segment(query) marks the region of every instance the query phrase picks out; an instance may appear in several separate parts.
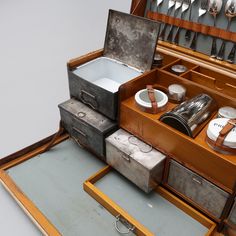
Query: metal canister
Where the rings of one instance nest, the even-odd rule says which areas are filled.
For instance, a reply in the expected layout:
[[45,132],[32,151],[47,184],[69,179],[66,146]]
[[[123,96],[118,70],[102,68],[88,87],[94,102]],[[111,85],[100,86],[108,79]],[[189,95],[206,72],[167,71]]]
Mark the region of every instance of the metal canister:
[[171,68],[171,70],[174,74],[179,75],[187,71],[188,70],[186,66],[179,64],[175,65],[174,64]]
[[200,94],[195,97],[189,100],[187,100],[182,103],[176,107],[172,110],[162,115],[160,118],[161,121],[176,129],[185,134],[193,138],[198,134],[205,124],[205,123],[217,109],[216,101],[213,98],[206,94]]
[[156,53],[154,57],[153,64],[152,63],[152,68],[161,67],[162,67],[163,60],[163,56],[161,54],[157,53]]

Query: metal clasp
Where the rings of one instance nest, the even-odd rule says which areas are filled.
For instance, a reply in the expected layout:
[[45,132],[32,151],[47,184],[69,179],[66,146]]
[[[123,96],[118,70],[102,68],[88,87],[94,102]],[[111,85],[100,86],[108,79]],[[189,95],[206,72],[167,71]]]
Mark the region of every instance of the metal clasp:
[[[96,99],[96,96],[95,96],[84,90],[81,90],[80,94],[80,98],[84,104],[85,104],[89,105],[92,109],[97,110],[98,108],[98,103]],[[91,98],[94,102],[94,104],[93,104],[85,99],[84,96],[85,95],[86,95]]]
[[[116,215],[115,228],[119,233],[124,235],[125,234],[129,234],[129,233],[134,231],[135,227],[136,226],[131,225],[127,220],[121,217],[121,215],[118,215],[117,217]],[[127,229],[127,231],[121,231],[118,225],[119,225],[119,222],[123,224]]]

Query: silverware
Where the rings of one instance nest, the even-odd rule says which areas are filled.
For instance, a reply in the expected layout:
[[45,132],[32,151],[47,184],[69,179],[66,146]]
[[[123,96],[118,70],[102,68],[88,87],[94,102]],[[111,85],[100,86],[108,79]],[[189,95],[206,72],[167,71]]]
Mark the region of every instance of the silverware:
[[[208,7],[208,0],[201,0],[199,10],[198,9],[198,14],[197,23],[199,23],[201,17],[205,14],[206,14]],[[191,42],[190,44],[190,48],[195,51],[196,49],[196,45],[198,36],[198,32],[195,32]]]
[[[180,18],[183,19],[184,15],[185,12],[189,9],[191,2],[190,0],[183,0],[182,6],[181,9],[181,14]],[[175,44],[179,44],[179,36],[181,28],[179,27],[178,27],[174,38],[174,42]]]
[[157,0],[157,11],[158,13],[158,9],[162,4],[164,0]]
[[[214,22],[213,26],[216,27],[216,17],[217,15],[220,11],[222,7],[223,2],[221,1],[223,0],[210,0],[209,2],[209,6],[208,10],[209,14],[211,14],[213,16]],[[211,55],[209,55],[213,58],[215,58],[217,53],[216,37],[213,37],[211,52]]]
[[[167,15],[170,15],[172,8],[175,6],[176,0],[169,0],[168,5]],[[160,40],[163,40],[165,36],[165,34],[167,27],[168,24],[164,24],[164,25],[159,37]]]
[[[192,19],[192,10],[193,4],[195,1],[196,0],[191,0],[189,10],[190,8],[189,13],[188,21],[191,21]],[[185,34],[185,37],[186,41],[189,41],[191,37],[191,30],[187,30]]]
[[[226,30],[229,31],[231,25],[232,19],[232,18],[236,16],[236,0],[228,0],[225,6],[225,14],[228,19],[228,22]],[[226,41],[223,41],[222,43],[219,51],[217,57],[218,60],[222,60],[224,59],[225,47]]]
[[236,50],[236,44],[235,42],[227,58],[227,62],[231,63],[231,65],[234,61]]
[[[179,9],[181,9],[183,2],[183,0],[176,0],[175,5],[174,14],[174,18],[176,18],[178,14]],[[174,27],[172,24],[171,27],[169,31],[169,33],[167,37],[167,41],[171,43],[172,42],[173,34]]]

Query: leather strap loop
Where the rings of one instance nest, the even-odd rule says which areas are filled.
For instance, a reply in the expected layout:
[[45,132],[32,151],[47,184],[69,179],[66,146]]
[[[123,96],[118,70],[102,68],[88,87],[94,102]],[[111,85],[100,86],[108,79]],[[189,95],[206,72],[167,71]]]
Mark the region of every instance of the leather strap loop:
[[146,88],[147,88],[149,100],[151,101],[152,108],[153,112],[152,113],[156,114],[158,111],[158,107],[154,92],[154,90],[152,86],[153,85],[147,85]]
[[232,119],[227,122],[227,123],[220,132],[218,138],[216,139],[215,146],[221,148],[223,145],[224,141],[226,137],[233,128],[236,127],[236,119]]
[[184,20],[163,14],[155,12],[148,11],[146,16],[150,19],[160,21],[164,23],[169,24],[189,30],[190,30],[214,37],[220,38],[227,41],[236,42],[236,32],[226,31],[226,30],[202,24],[196,22],[192,22]]

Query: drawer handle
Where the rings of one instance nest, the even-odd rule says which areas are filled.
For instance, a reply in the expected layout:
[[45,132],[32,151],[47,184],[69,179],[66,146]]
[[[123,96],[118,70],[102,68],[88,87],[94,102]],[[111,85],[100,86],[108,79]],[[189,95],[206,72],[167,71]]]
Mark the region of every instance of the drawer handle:
[[[92,109],[96,110],[98,107],[98,103],[96,99],[96,96],[95,96],[84,90],[81,90],[80,95],[80,97],[83,103],[89,105]],[[94,104],[93,104],[85,99],[84,95],[86,95],[91,98],[94,102]]]
[[194,177],[193,176],[192,180],[200,185],[202,185],[202,181]]
[[75,131],[81,135],[85,138],[87,138],[87,135],[85,133],[78,129],[74,127],[73,128],[74,132]]
[[130,162],[130,157],[123,154],[122,155],[121,154],[122,158],[129,162]]
[[[135,227],[136,226],[133,226],[126,220],[122,218],[121,217],[119,214],[117,217],[116,215],[115,228],[120,234],[128,234],[133,231],[134,231]],[[119,227],[119,222],[123,224],[127,229],[127,231],[121,231]]]

